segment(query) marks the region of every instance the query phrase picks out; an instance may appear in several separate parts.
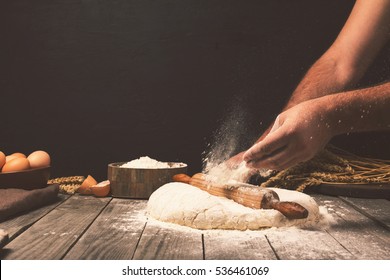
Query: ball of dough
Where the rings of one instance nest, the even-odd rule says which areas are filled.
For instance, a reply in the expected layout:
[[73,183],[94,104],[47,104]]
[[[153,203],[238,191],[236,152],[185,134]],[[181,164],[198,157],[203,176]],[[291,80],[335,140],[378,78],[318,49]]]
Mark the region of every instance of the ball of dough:
[[210,229],[255,230],[264,228],[288,226],[300,226],[309,225],[317,221],[320,217],[319,208],[314,199],[307,195],[299,192],[272,188],[279,196],[281,201],[293,201],[298,203],[305,207],[309,212],[309,216],[304,219],[289,220],[278,211],[271,209],[254,209],[243,206],[229,199],[208,194],[208,193],[193,186],[183,183],[174,182],[166,184],[155,191],[149,199],[147,209],[150,216],[160,221],[173,223],[198,229]]

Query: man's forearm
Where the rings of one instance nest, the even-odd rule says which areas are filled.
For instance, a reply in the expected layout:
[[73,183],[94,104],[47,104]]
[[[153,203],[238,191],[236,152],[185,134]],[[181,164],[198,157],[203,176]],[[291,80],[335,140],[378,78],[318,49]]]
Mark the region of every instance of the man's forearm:
[[302,102],[334,93],[344,91],[351,88],[360,77],[342,65],[338,61],[335,57],[327,53],[326,53],[311,67],[297,87],[290,98],[283,111],[292,107]]
[[[327,52],[311,67],[297,87],[282,111],[284,111],[302,102],[321,97],[334,93],[343,91],[351,87],[360,77],[344,68],[343,66],[336,62],[333,55]],[[264,139],[271,129],[273,125],[273,122],[262,134],[257,140],[256,143]]]
[[390,82],[380,85],[362,89],[333,94],[312,100],[315,102],[318,101],[324,109],[327,117],[324,121],[326,125],[330,126],[333,135],[343,134],[348,132],[363,131],[390,129]]
[[315,64],[311,68],[297,87],[289,101],[285,109],[290,108],[304,101],[334,93],[352,89],[360,79],[376,56],[379,51],[386,43],[389,39],[390,25],[390,0],[357,0],[351,13],[346,23],[333,44]]

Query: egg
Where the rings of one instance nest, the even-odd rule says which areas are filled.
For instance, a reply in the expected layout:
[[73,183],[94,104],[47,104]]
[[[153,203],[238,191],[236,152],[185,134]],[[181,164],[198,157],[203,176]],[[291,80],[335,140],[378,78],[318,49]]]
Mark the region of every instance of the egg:
[[6,162],[6,157],[4,153],[0,151],[0,169],[3,167]]
[[44,151],[39,150],[30,154],[27,158],[30,164],[30,167],[33,168],[37,168],[50,166],[51,159],[48,153]]
[[88,175],[86,179],[82,182],[81,186],[77,189],[77,192],[83,194],[92,194],[91,186],[93,186],[97,184],[97,181],[90,175]]
[[95,196],[102,197],[104,197],[108,195],[110,191],[110,182],[111,181],[107,180],[99,183],[90,187],[92,192]]
[[31,167],[30,166],[28,159],[21,157],[19,157],[12,160],[6,162],[2,169],[2,172],[13,172],[27,170]]
[[26,155],[22,153],[16,152],[18,153],[14,153],[10,155],[6,156],[6,162],[8,162],[16,158],[26,158]]

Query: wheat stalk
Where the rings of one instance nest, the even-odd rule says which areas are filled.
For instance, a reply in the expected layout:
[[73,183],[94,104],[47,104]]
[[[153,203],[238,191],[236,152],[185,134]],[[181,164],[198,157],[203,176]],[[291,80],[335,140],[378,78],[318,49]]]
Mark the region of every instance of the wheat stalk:
[[377,159],[361,157],[348,152],[333,146],[329,146],[311,160],[297,165],[291,168],[278,172],[275,176],[271,177],[265,182],[260,185],[263,187],[277,187],[281,188],[294,189],[298,191],[304,191],[307,187],[316,186],[324,183],[341,184],[358,184],[381,183],[390,183],[390,160]]

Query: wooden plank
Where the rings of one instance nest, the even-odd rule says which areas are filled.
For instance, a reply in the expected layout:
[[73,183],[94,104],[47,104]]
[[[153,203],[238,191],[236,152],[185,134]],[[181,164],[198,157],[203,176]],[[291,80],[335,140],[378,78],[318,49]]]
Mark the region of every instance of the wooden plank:
[[323,184],[316,186],[311,187],[310,190],[324,195],[337,196],[345,196],[359,198],[363,198],[368,199],[366,198],[375,199],[382,198],[389,199],[390,197],[390,184],[377,183],[357,184],[351,184],[323,183]]
[[344,248],[331,236],[327,232],[320,230],[307,230],[295,228],[276,228],[274,229],[267,230],[266,235],[278,259],[287,260],[309,260],[313,259],[317,260],[340,259],[353,259],[353,255]]
[[368,217],[377,221],[384,226],[390,231],[390,201],[383,199],[367,199],[357,198],[345,197],[341,197],[341,199],[353,206],[356,209]]
[[5,230],[0,229],[0,249],[3,248],[4,245],[8,242],[9,238],[8,232],[4,231]]
[[145,209],[147,202],[142,200],[120,199],[114,198],[109,204],[65,257],[65,259],[131,259],[133,255],[146,223]]
[[33,224],[55,208],[69,198],[69,195],[59,194],[58,197],[58,201],[46,206],[44,206],[34,210],[7,220],[1,223],[0,224],[0,228],[4,229],[8,232],[9,236],[9,240],[13,240],[17,236],[24,231]]
[[74,195],[34,224],[29,229],[25,231],[4,247],[0,255],[2,259],[61,259],[74,244],[112,198],[98,198],[91,196],[86,196]]
[[328,228],[327,232],[354,256],[354,259],[390,259],[390,232],[372,220],[338,198],[322,196],[316,196],[316,199],[319,204],[327,208],[330,215],[334,218],[335,224]]
[[203,253],[202,236],[201,231],[182,228],[154,221],[148,221],[135,252],[134,259],[152,260],[184,260],[203,259]]
[[213,231],[209,230],[204,232],[204,240],[205,260],[246,260],[250,259],[263,260],[277,259],[265,236],[264,231],[242,231],[220,230]]

